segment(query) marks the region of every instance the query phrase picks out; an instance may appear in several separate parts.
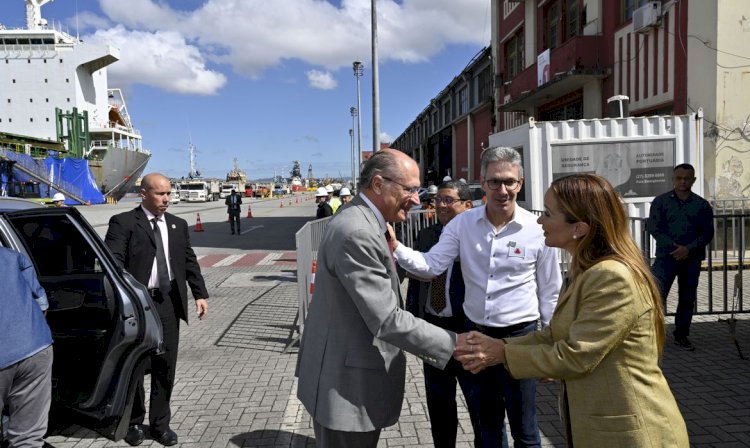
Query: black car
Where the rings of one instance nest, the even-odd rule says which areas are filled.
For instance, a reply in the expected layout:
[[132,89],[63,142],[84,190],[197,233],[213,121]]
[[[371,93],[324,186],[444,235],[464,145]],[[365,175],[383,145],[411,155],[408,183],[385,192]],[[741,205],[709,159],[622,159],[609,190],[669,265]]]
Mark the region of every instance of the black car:
[[35,266],[40,283],[46,290],[49,306],[46,317],[53,336],[54,362],[52,372],[52,409],[50,415],[50,429],[64,419],[66,424],[75,423],[94,430],[112,440],[122,439],[127,431],[137,378],[144,373],[148,357],[153,351],[161,351],[163,344],[162,327],[146,288],[120,267],[104,243],[84,217],[74,208],[48,208],[27,200],[0,197],[0,245],[16,250],[28,256]]

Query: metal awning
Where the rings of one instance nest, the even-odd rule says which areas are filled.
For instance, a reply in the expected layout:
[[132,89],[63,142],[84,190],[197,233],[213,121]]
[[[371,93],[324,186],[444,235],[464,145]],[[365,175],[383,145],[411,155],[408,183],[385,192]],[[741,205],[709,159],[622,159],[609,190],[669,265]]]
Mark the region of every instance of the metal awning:
[[580,88],[585,84],[595,79],[604,79],[610,75],[610,69],[585,69],[583,70],[572,70],[559,74],[547,83],[523,94],[516,99],[504,104],[498,106],[498,110],[502,112],[515,112],[513,111],[525,112],[527,109],[545,104]]

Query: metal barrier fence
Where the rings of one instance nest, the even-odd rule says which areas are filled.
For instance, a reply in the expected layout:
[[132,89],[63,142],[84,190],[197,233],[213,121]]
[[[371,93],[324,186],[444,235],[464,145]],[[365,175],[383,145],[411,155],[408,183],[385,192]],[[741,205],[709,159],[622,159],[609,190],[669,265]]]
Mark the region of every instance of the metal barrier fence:
[[297,280],[299,304],[299,309],[297,318],[299,325],[299,335],[303,333],[304,324],[311,297],[310,286],[313,262],[317,260],[318,248],[323,237],[327,225],[331,217],[321,219],[307,222],[295,235],[297,252]]
[[[750,213],[716,215],[714,219],[715,235],[707,250],[707,258],[703,265],[695,311],[696,315],[711,315],[745,313],[750,312],[743,295],[745,289],[750,287],[750,279],[744,279],[745,261],[748,257],[750,242]],[[316,261],[318,248],[330,218],[308,222],[296,233],[297,251],[297,273],[299,297],[299,333],[301,336],[311,296],[310,291],[310,283],[312,272],[312,262]],[[410,212],[404,222],[395,224],[394,229],[400,242],[414,248],[419,231],[437,222],[434,210],[417,210]],[[648,262],[652,264],[655,254],[655,243],[646,229],[647,218],[629,218],[630,232]],[[677,285],[675,281],[667,300],[665,313],[673,316],[677,305]],[[558,249],[558,258],[562,273],[567,272],[570,259],[566,252]],[[531,211],[539,216],[541,211]]]

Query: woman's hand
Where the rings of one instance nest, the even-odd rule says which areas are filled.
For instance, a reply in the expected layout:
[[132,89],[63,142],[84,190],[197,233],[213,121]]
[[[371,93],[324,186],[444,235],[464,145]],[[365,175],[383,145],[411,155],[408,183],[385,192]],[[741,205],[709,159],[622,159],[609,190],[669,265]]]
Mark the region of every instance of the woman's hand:
[[467,335],[465,345],[456,346],[456,359],[461,362],[465,370],[469,370],[473,373],[477,373],[486,368],[495,365],[505,363],[505,342],[499,339],[495,339],[478,332],[472,331]]

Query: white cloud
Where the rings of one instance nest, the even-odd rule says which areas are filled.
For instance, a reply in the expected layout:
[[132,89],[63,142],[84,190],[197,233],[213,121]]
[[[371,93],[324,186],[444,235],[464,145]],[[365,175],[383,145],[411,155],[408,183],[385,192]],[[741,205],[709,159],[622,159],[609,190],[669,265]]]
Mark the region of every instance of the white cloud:
[[[199,9],[191,11],[174,11],[162,0],[99,0],[103,12],[111,20],[137,32],[146,31],[155,35],[161,32],[173,32],[186,38],[181,47],[194,49],[202,67],[199,73],[215,73],[205,69],[205,61],[230,65],[236,72],[252,78],[260,77],[266,69],[282,64],[286,60],[295,59],[332,71],[349,66],[357,58],[369,66],[370,44],[370,0],[341,0],[341,6],[337,7],[328,1],[312,0],[206,0]],[[381,61],[394,60],[417,62],[427,60],[450,44],[489,45],[489,1],[483,0],[378,0],[379,57]],[[149,52],[138,57],[142,60],[153,55]],[[321,88],[312,81],[308,74],[312,87]]]
[[312,69],[306,72],[309,84],[311,87],[323,90],[329,90],[334,89],[337,85],[337,81],[333,77],[331,73],[327,71],[321,71]]
[[198,47],[188,44],[181,35],[173,31],[127,31],[121,24],[114,28],[98,31],[84,39],[89,42],[110,45],[120,49],[120,61],[107,68],[111,86],[124,86],[136,82],[153,86],[174,93],[208,95],[215,94],[226,82],[226,77],[220,73],[207,68],[205,60]]
[[394,138],[390,135],[387,133],[383,131],[381,131],[380,135],[380,139],[381,143],[387,143],[389,144],[393,142],[394,140]]

